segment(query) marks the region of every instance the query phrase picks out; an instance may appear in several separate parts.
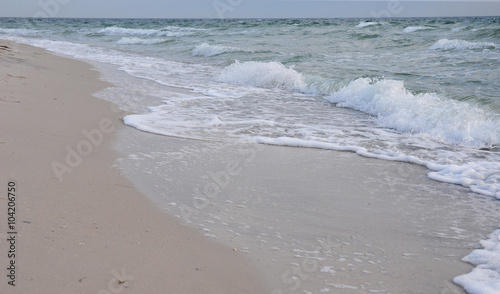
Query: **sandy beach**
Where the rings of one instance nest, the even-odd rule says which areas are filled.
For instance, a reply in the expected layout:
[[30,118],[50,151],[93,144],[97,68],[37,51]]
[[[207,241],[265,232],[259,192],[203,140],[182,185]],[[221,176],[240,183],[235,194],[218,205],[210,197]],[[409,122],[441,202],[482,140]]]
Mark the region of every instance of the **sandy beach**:
[[[110,103],[92,97],[92,93],[111,85],[98,80],[99,74],[82,62],[54,56],[40,49],[5,41],[0,41],[0,109],[3,125],[0,140],[2,190],[6,191],[10,180],[16,185],[15,237],[15,258],[6,260],[10,244],[6,240],[7,214],[1,213],[0,265],[4,269],[0,278],[1,293],[265,293],[264,280],[246,258],[229,248],[209,241],[200,234],[154,208],[149,200],[141,195],[112,165],[118,154],[107,147],[117,130],[124,127],[121,122],[121,113],[114,112]],[[10,260],[15,260],[15,287],[9,285],[5,272]],[[7,212],[7,195],[2,194],[1,210]]]
[[[0,109],[4,124],[0,139],[0,149],[4,163],[0,168],[5,190],[11,180],[16,184],[16,251],[16,287],[9,287],[7,293],[360,293],[466,293],[452,282],[453,278],[471,271],[473,266],[462,261],[500,222],[499,206],[489,198],[470,192],[467,188],[433,181],[426,176],[426,169],[412,164],[366,158],[349,152],[211,140],[190,140],[146,133],[123,125],[121,120],[126,114],[107,102],[91,95],[113,85],[99,81],[99,73],[86,63],[55,56],[38,48],[1,41],[0,54]],[[2,230],[0,266],[7,267],[8,231]],[[173,95],[186,95],[190,92],[169,89]],[[2,210],[7,210],[7,201],[1,198]],[[3,286],[9,281],[3,274],[0,281]],[[144,81],[140,86],[147,90],[149,81]]]

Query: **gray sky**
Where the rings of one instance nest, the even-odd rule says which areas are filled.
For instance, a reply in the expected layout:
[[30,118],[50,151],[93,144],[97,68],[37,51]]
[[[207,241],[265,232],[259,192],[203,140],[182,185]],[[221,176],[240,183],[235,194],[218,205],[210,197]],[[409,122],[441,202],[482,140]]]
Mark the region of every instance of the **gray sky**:
[[426,0],[404,0],[370,1],[353,0],[349,1],[331,0],[0,0],[0,17],[69,17],[132,18],[272,18],[301,17],[313,18],[344,17],[362,17],[366,18],[389,17],[435,16],[500,16],[500,0],[473,1],[457,0],[430,1]]

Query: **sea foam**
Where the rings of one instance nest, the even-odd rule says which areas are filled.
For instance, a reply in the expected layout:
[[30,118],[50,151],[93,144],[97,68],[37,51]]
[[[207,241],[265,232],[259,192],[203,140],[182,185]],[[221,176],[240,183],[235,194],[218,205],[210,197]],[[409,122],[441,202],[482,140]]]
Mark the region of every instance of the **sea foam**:
[[406,27],[403,31],[403,33],[411,33],[423,30],[428,30],[432,29],[431,27],[421,26],[409,26],[411,27]]
[[100,30],[97,32],[101,34],[112,35],[156,35],[160,33],[160,31],[156,29],[138,29],[126,28],[118,27],[112,26],[114,27],[108,27]]
[[495,49],[498,47],[496,44],[487,42],[471,42],[463,40],[457,40],[441,39],[435,43],[428,49],[435,50],[460,50],[483,49]]
[[220,55],[226,53],[243,51],[242,49],[234,47],[228,47],[217,45],[211,45],[207,43],[203,43],[203,44],[197,46],[193,49],[192,54],[195,56],[201,56],[208,57]]
[[459,276],[454,279],[454,282],[464,287],[470,294],[493,294],[500,293],[500,230],[497,230],[489,235],[489,239],[480,241],[483,249],[476,249],[462,260],[477,266],[470,273]]
[[224,69],[220,76],[220,80],[224,82],[248,86],[267,88],[277,88],[289,90],[305,91],[307,89],[307,85],[302,74],[296,71],[292,68],[288,68],[278,62],[259,62],[251,61],[240,63],[238,61]]
[[357,25],[356,26],[357,28],[361,28],[369,26],[377,25],[380,23],[376,22],[361,22]]
[[173,40],[171,39],[158,38],[150,39],[146,39],[134,37],[122,37],[121,39],[117,41],[117,44],[124,45],[151,45],[165,43]]
[[194,32],[190,30],[183,30],[179,28],[147,29],[139,29],[127,28],[112,26],[114,27],[109,27],[102,29],[97,32],[100,34],[108,35],[129,36],[133,35],[152,36],[180,37],[187,36],[194,34]]
[[368,78],[361,78],[352,82],[340,90],[327,97],[329,101],[335,103],[340,107],[347,107],[367,113],[376,117],[376,122],[383,126],[415,134],[424,134],[445,143],[458,144],[481,147],[488,147],[500,144],[500,120],[495,119],[495,115],[488,113],[483,109],[462,101],[456,101],[449,99],[445,99],[434,93],[413,94],[405,88],[403,81],[389,80],[375,80]]
[[4,28],[0,28],[0,34],[16,35],[27,36],[33,36],[40,35],[41,32],[36,30],[24,29],[18,29]]

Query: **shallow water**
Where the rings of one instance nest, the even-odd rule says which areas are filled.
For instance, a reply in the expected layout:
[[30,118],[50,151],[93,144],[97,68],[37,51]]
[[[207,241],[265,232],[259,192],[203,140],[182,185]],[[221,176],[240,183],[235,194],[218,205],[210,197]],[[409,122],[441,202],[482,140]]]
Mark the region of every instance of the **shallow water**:
[[236,249],[238,253],[249,255],[268,276],[274,294],[299,292],[318,293],[344,291],[354,293],[465,293],[451,280],[456,276],[468,273],[473,267],[460,259],[474,249],[482,247],[477,243],[500,223],[500,207],[488,197],[474,195],[465,188],[433,181],[427,178],[423,168],[410,164],[363,158],[348,152],[251,144],[235,144],[164,137],[128,131],[120,134],[115,148],[128,155],[117,164],[131,180],[163,210],[196,228],[208,238]]

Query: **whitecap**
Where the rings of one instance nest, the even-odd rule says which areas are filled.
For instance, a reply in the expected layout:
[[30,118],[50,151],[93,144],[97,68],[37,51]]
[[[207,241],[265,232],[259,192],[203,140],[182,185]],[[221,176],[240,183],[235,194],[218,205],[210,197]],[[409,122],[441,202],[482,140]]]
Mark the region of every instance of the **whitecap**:
[[194,30],[183,30],[177,29],[173,30],[168,28],[158,29],[136,29],[119,27],[113,26],[114,27],[109,27],[99,30],[98,33],[108,35],[112,35],[131,36],[133,35],[152,36],[180,37],[187,36],[194,34]]
[[203,43],[203,44],[197,46],[193,49],[192,54],[195,56],[203,56],[208,57],[220,55],[226,53],[243,51],[242,49],[234,47],[228,47],[217,45],[211,45],[207,43]]
[[152,29],[139,29],[125,28],[113,26],[114,27],[108,27],[100,30],[97,32],[101,34],[112,35],[156,35],[160,33],[160,30]]
[[497,45],[493,43],[485,42],[471,42],[463,40],[457,40],[441,39],[435,43],[428,49],[435,50],[460,50],[483,49],[496,49]]
[[378,124],[404,132],[410,132],[416,134],[425,134],[439,141],[450,144],[457,144],[480,147],[486,147],[500,144],[500,121],[496,119],[494,114],[488,113],[483,109],[472,104],[445,98],[433,93],[413,94],[405,88],[403,81],[389,80],[375,80],[368,78],[359,78],[327,98],[330,102],[337,103],[337,106],[350,108],[374,115]]
[[361,28],[363,28],[369,26],[377,25],[380,23],[376,22],[360,22],[359,24],[354,27]]
[[237,61],[237,62],[225,68],[219,77],[220,81],[241,85],[265,88],[276,88],[294,91],[304,91],[307,89],[307,85],[302,74],[296,71],[292,68],[288,68],[279,62],[260,62],[250,61],[241,63]]
[[0,34],[17,35],[24,36],[37,35],[41,33],[42,32],[34,30],[28,29],[14,29],[4,28],[0,28]]
[[411,33],[423,30],[427,30],[432,29],[431,27],[419,26],[409,26],[411,27],[406,27],[403,31],[403,33]]
[[117,41],[117,44],[124,45],[151,45],[158,44],[166,42],[171,41],[171,39],[153,38],[155,39],[146,39],[134,37],[122,37],[121,39]]

